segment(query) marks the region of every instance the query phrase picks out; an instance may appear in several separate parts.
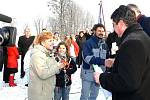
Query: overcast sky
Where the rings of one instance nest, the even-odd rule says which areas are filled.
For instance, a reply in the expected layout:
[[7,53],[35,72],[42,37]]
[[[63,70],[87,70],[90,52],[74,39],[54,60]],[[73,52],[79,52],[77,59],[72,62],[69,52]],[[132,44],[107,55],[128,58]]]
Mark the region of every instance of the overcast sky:
[[[101,0],[102,2],[103,9],[104,13],[105,22],[106,24],[106,28],[108,31],[112,31],[113,30],[112,27],[112,22],[110,18],[110,17],[114,10],[120,6],[121,5],[126,5],[130,3],[134,3],[134,4],[138,5],[141,10],[141,12],[147,16],[150,16],[150,11],[149,0]],[[98,22],[99,7],[98,3],[99,5],[100,0],[74,0],[77,2],[84,7],[84,8],[89,10],[94,16],[96,23]]]
[[[33,19],[38,16],[45,17],[47,17],[49,12],[47,6],[47,1],[49,0],[0,0],[0,13],[7,15],[13,18],[16,18],[16,25],[19,30],[18,32],[22,32],[25,24],[30,24],[28,25],[33,26]],[[110,16],[114,10],[118,7],[123,4],[123,5],[127,5],[129,3],[134,3],[138,5],[141,10],[145,15],[150,16],[150,9],[148,0],[102,0],[104,14],[106,25],[107,30],[111,31],[112,29],[112,25],[111,23]],[[75,1],[84,9],[85,9],[89,10],[94,17],[97,24],[98,19],[99,9],[99,5],[97,4],[101,1],[99,0],[73,0]],[[18,33],[20,34],[22,33]]]
[[[26,24],[27,24],[32,27],[33,27],[33,19],[34,19],[38,16],[46,17],[48,13],[47,3],[46,1],[48,0],[0,0],[1,1],[0,6],[0,13],[4,14],[13,18],[15,18],[16,23],[15,23],[17,27],[18,33],[18,34],[22,34],[24,28]],[[35,31],[35,28],[30,29],[33,31]]]

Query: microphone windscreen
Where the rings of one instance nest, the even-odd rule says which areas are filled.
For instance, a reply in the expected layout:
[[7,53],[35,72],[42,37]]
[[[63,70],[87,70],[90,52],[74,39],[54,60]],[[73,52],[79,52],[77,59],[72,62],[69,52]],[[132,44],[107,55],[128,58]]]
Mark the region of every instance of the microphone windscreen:
[[12,18],[2,14],[0,14],[0,21],[8,23],[11,23],[12,19]]

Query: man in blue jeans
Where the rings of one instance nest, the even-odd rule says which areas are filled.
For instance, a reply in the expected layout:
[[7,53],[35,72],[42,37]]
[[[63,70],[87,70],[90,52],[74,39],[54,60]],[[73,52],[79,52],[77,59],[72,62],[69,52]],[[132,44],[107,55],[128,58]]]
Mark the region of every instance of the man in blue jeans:
[[86,41],[83,47],[83,68],[82,66],[81,71],[82,87],[80,100],[96,100],[97,97],[99,92],[99,86],[101,85],[96,84],[96,83],[93,78],[93,72],[94,72],[92,64],[93,65],[97,65],[103,69],[103,71],[105,70],[104,63],[104,62],[106,58],[107,50],[107,46],[104,39],[103,38],[104,34],[105,36],[105,29],[104,25],[100,24],[95,24],[93,28],[94,32],[94,34],[90,39]]

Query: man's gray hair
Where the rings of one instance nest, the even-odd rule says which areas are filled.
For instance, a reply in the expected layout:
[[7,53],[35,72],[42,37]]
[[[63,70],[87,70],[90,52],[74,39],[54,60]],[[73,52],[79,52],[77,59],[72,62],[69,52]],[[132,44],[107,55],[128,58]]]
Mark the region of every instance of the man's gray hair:
[[138,13],[142,13],[141,12],[138,6],[134,4],[128,4],[127,7],[129,7],[131,10],[135,11],[135,9]]

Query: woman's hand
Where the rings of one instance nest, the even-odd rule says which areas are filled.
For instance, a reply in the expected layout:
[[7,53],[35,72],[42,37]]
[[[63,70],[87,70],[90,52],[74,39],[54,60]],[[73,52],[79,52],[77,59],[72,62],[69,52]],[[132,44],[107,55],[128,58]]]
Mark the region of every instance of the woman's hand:
[[58,67],[60,67],[60,69],[65,68],[66,64],[62,62],[59,62]]

